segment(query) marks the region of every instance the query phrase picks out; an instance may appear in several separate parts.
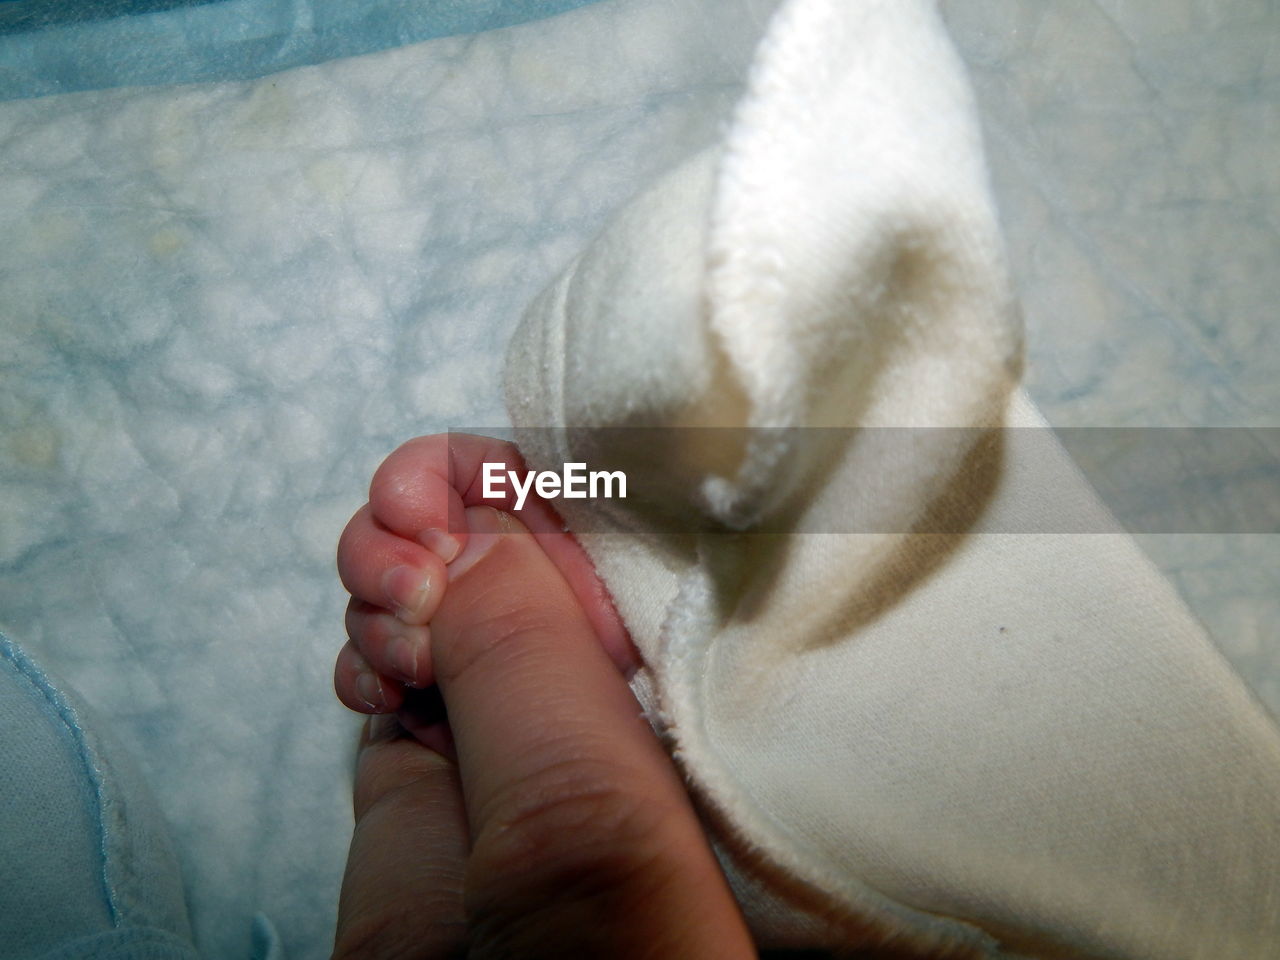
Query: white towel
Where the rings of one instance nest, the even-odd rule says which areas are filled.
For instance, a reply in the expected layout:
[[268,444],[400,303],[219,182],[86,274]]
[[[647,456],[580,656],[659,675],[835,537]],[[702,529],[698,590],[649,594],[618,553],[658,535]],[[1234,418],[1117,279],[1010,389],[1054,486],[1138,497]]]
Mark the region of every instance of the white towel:
[[[748,90],[724,139],[637,198],[530,308],[508,353],[508,404],[531,466],[626,464],[633,497],[611,503],[558,502],[595,561],[647,663],[634,686],[673,745],[762,939],[815,946],[888,942],[954,956],[1261,958],[1280,955],[1280,733],[1152,566],[1096,500],[1017,385],[1021,341],[971,101],[960,65],[928,0],[791,0],[778,11],[756,55]],[[560,426],[672,428],[650,432],[536,430]]]

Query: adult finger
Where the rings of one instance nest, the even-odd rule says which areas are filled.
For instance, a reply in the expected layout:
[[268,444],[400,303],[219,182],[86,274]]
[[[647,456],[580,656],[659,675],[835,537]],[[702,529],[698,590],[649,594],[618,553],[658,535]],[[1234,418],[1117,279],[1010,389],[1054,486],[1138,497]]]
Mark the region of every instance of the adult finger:
[[465,550],[450,567],[450,586],[432,624],[432,657],[456,742],[472,845],[465,895],[474,957],[753,957],[746,929],[677,774],[643,716],[622,675],[601,646],[570,587],[525,528],[510,516],[481,506],[466,510],[470,534]]
[[467,852],[467,832],[456,765],[412,739],[389,717],[374,717],[367,725],[358,756],[354,797],[356,821],[340,898],[334,957],[340,960],[360,958],[442,960],[466,955],[466,931],[462,900]]

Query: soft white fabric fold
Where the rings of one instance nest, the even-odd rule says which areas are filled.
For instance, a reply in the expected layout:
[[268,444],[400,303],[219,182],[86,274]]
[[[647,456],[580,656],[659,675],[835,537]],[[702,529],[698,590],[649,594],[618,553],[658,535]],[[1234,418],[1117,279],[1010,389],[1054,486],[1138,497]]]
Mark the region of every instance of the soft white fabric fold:
[[[920,0],[791,0],[778,11],[757,53],[747,94],[721,144],[685,164],[632,203],[528,311],[508,354],[508,403],[530,466],[551,470],[570,460],[627,467],[631,488],[652,494],[609,505],[562,501],[566,519],[581,535],[647,662],[635,686],[672,742],[764,939],[819,944],[894,943],[951,956],[1262,958],[1280,954],[1280,734],[1158,573],[1100,505],[1016,385],[1022,347],[969,91],[931,3]],[[538,430],[533,427],[671,427],[652,432]],[[672,517],[709,532],[672,535]]]

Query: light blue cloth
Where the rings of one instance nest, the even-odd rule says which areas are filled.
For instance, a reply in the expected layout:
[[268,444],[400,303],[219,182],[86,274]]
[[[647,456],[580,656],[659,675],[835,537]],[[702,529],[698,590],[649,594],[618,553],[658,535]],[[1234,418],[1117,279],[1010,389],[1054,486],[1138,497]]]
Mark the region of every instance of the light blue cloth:
[[437,37],[474,33],[540,19],[591,3],[596,0],[373,0],[354,4],[348,0],[160,0],[11,0],[0,4],[0,100],[112,87],[248,79],[295,67],[377,51]]
[[160,813],[130,759],[95,726],[89,726],[87,707],[68,689],[62,689],[13,642],[0,633],[0,819],[0,955],[17,960],[29,958],[149,960],[185,960],[195,957],[176,859]]
[[[58,683],[12,640],[0,633],[0,823],[0,956],[7,960],[195,960],[178,861],[162,815],[136,764],[76,693]],[[251,960],[283,960],[279,938],[268,918],[260,914],[252,920]]]

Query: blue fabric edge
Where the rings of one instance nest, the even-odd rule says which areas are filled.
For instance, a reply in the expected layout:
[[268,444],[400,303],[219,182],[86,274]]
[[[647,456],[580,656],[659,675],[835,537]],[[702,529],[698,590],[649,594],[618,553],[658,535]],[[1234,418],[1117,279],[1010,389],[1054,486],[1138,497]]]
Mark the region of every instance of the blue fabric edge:
[[0,35],[0,102],[88,90],[253,79],[291,68],[379,51],[441,37],[473,34],[555,16],[601,0],[436,0],[426,3],[398,0],[351,3],[347,0],[219,0],[87,22],[64,23],[35,30]]
[[102,814],[104,785],[85,738],[78,713],[61,693],[46,673],[13,641],[0,632],[0,658],[7,661],[57,719],[64,729],[81,764],[93,803],[90,818],[97,831],[97,848],[100,859],[98,871],[104,901],[107,905],[111,922],[118,926],[121,922],[120,913],[108,875],[108,839]]

